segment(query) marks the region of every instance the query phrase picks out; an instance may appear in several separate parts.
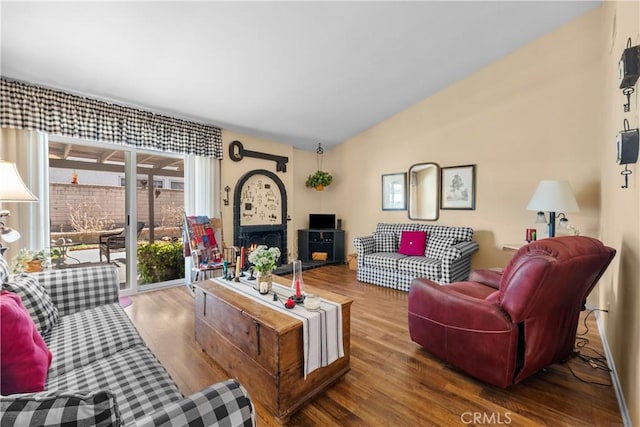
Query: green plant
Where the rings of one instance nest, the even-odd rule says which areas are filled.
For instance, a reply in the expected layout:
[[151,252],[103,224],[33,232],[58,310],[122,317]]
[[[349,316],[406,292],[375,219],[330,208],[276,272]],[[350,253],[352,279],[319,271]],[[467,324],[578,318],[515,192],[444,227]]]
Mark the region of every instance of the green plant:
[[314,174],[310,175],[305,183],[306,187],[310,187],[314,188],[320,186],[324,187],[330,185],[332,181],[332,177],[329,173],[319,170],[314,173]]
[[183,242],[173,242],[159,241],[152,243],[143,243],[139,245],[137,249],[138,261],[138,272],[141,278],[144,283],[155,283],[180,278],[184,278],[184,265]]
[[276,268],[276,262],[280,257],[281,253],[278,247],[271,247],[269,248],[265,245],[259,245],[256,249],[251,252],[248,257],[248,261],[253,265],[254,270],[263,273],[268,273],[272,271]]
[[34,251],[24,248],[19,250],[18,254],[12,259],[12,273],[17,274],[24,272],[35,271],[30,263],[34,263],[40,266],[40,270],[50,265],[51,255],[50,251],[46,248],[38,251]]

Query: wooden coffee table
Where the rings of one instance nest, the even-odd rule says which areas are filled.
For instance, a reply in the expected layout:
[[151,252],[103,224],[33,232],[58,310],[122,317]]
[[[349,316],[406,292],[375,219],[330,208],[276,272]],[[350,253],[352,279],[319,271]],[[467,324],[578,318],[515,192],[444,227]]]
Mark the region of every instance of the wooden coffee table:
[[[281,421],[286,422],[291,415],[316,395],[329,387],[350,370],[350,308],[352,300],[344,296],[308,286],[305,290],[318,294],[323,298],[340,304],[342,308],[342,324],[344,355],[328,366],[312,371],[304,380],[303,369],[303,347],[302,322],[286,314],[264,305],[225,287],[211,280],[194,283],[195,293],[195,338],[204,350],[232,377],[236,378],[248,391],[252,398],[258,401]],[[274,282],[289,286],[288,281],[274,276]]]

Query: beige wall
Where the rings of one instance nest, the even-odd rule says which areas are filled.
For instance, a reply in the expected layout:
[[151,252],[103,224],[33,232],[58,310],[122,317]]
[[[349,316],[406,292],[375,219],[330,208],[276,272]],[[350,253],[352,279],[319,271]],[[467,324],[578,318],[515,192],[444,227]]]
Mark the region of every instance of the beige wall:
[[504,265],[512,254],[502,250],[502,244],[523,241],[524,229],[533,225],[534,214],[525,208],[540,179],[565,179],[571,182],[581,210],[568,216],[582,234],[597,237],[618,250],[618,255],[590,298],[590,304],[611,310],[605,317],[605,330],[633,425],[640,423],[640,257],[639,179],[637,165],[633,165],[629,189],[622,190],[621,167],[615,164],[615,136],[622,128],[623,118],[628,118],[633,129],[640,126],[638,94],[633,94],[631,112],[623,114],[622,105],[625,100],[617,86],[618,60],[629,36],[634,45],[640,43],[640,12],[638,2],[605,2],[602,6],[379,124],[331,150],[327,155],[338,172],[337,196],[327,208],[344,216],[351,251],[353,237],[370,234],[378,221],[406,222],[406,212],[383,212],[380,207],[380,174],[405,171],[417,161],[435,162],[443,166],[477,164],[477,202],[475,211],[440,211],[439,224],[472,226],[481,249],[473,258],[473,268]]
[[[632,37],[633,45],[640,43],[638,3],[605,2],[602,6],[381,123],[325,153],[323,169],[334,175],[334,183],[322,192],[304,188],[304,181],[316,168],[316,155],[287,145],[226,131],[223,136],[226,154],[229,142],[239,138],[247,149],[289,156],[287,174],[277,173],[287,186],[290,221],[288,233],[291,257],[297,256],[296,229],[307,227],[307,216],[309,212],[332,213],[343,219],[349,253],[353,252],[352,237],[370,234],[377,222],[409,222],[406,211],[381,211],[381,174],[407,171],[412,164],[422,161],[448,166],[477,164],[476,211],[441,211],[438,224],[472,226],[481,249],[473,258],[473,268],[504,265],[511,256],[501,245],[523,241],[525,228],[533,226],[535,214],[525,208],[540,179],[565,179],[571,182],[581,210],[568,216],[582,234],[597,237],[618,250],[618,255],[590,299],[591,304],[611,310],[605,318],[606,332],[633,424],[640,424],[640,311],[639,172],[633,164],[629,190],[621,190],[620,168],[615,164],[614,137],[621,128],[623,116],[629,118],[632,128],[638,127],[638,94],[633,95],[631,113],[622,114],[623,97],[617,87],[617,63],[627,37]],[[222,186],[235,184],[244,173],[260,167],[275,172],[275,163],[252,158],[233,163],[225,154],[222,169]],[[223,205],[226,241],[232,242],[232,208]]]
[[379,221],[408,222],[406,212],[381,211],[380,174],[405,171],[416,162],[435,162],[442,166],[477,164],[476,211],[441,210],[438,224],[473,226],[481,249],[473,258],[474,268],[504,265],[511,254],[502,250],[502,244],[523,241],[525,229],[533,224],[536,214],[525,209],[540,179],[568,179],[573,186],[581,211],[568,217],[585,235],[597,236],[599,215],[599,162],[602,120],[602,70],[600,58],[601,30],[599,9],[549,34],[368,130],[330,151],[329,158],[339,172],[336,187],[339,197],[333,199],[333,210],[345,217],[347,240],[353,252],[352,237],[370,234]]
[[639,188],[640,178],[637,164],[629,165],[631,172],[628,189],[622,189],[623,180],[620,171],[624,168],[616,164],[615,136],[623,127],[623,120],[627,118],[632,129],[640,127],[638,92],[640,88],[636,83],[636,92],[631,98],[631,109],[625,114],[622,106],[626,99],[618,88],[618,62],[629,37],[633,46],[640,44],[640,4],[636,2],[606,2],[602,8],[603,36],[604,42],[600,49],[604,63],[604,121],[601,134],[601,156],[600,160],[601,174],[601,236],[603,241],[618,250],[617,255],[600,283],[597,294],[599,306],[609,308],[609,312],[603,316],[607,338],[633,425],[640,425],[640,247]]
[[[288,259],[283,262],[289,262],[297,257],[297,230],[308,226],[308,212],[321,212],[323,200],[330,199],[333,185],[321,192],[305,188],[304,183],[308,175],[314,172],[316,168],[316,154],[296,149],[290,145],[267,140],[230,131],[224,130],[223,135],[224,157],[221,168],[221,187],[230,186],[231,190],[229,195],[230,201],[228,207],[221,203],[223,219],[224,239],[228,246],[233,244],[233,205],[235,186],[245,173],[258,169],[265,169],[274,173],[282,180],[287,192],[287,200],[288,216],[292,219],[288,222],[287,233]],[[288,157],[287,172],[277,172],[275,161],[246,157],[238,162],[232,161],[228,155],[229,144],[235,140],[240,141],[243,145],[243,149]],[[226,198],[226,193],[222,191],[222,198]]]

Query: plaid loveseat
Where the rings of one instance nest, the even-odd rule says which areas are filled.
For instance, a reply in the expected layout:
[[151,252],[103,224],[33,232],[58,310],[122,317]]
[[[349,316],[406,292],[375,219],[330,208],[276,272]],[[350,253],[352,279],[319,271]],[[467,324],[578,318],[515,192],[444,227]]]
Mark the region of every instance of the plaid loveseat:
[[245,389],[233,379],[214,384],[188,397],[182,395],[168,373],[148,348],[119,303],[117,270],[112,266],[107,264],[93,267],[46,271],[34,275],[48,293],[58,312],[59,317],[56,324],[42,336],[53,356],[47,375],[45,391],[36,393],[12,394],[0,397],[1,426],[52,426],[56,425],[139,426],[255,426],[255,414],[253,405]]
[[[427,225],[416,223],[395,224],[387,223],[378,223],[374,233],[370,236],[354,238],[354,243],[357,253],[357,280],[369,283],[409,292],[411,282],[414,278],[424,277],[442,284],[464,280],[468,277],[471,265],[471,256],[480,246],[473,239],[473,229],[468,227],[453,227],[437,225]],[[424,256],[409,256],[398,253],[402,231],[425,231],[427,237]]]

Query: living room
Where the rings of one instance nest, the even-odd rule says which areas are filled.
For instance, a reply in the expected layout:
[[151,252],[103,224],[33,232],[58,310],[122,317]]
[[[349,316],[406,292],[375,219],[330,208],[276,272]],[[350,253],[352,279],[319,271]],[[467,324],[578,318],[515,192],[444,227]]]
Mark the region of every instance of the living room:
[[[622,110],[626,99],[618,87],[618,62],[629,37],[635,46],[639,41],[640,8],[637,2],[604,2],[577,18],[446,87],[431,96],[324,151],[323,168],[331,172],[335,181],[321,193],[304,187],[307,176],[318,168],[316,151],[300,149],[291,144],[237,130],[221,129],[224,157],[221,163],[220,195],[226,185],[233,187],[246,172],[257,169],[275,170],[275,163],[248,157],[237,163],[227,157],[230,142],[241,141],[246,149],[290,158],[286,173],[277,173],[287,189],[290,216],[288,242],[292,257],[296,256],[295,230],[305,228],[309,213],[331,212],[343,220],[348,252],[354,252],[353,238],[370,234],[378,222],[407,223],[406,211],[381,211],[380,181],[383,174],[407,171],[416,162],[434,162],[443,167],[476,164],[476,204],[474,210],[440,210],[437,224],[472,227],[480,248],[472,259],[472,268],[504,267],[512,255],[503,245],[523,240],[524,230],[533,224],[536,215],[525,208],[540,179],[564,179],[570,181],[581,210],[569,218],[582,235],[595,237],[619,251],[587,303],[609,312],[600,314],[601,334],[608,344],[632,425],[640,420],[640,333],[640,298],[637,285],[640,281],[638,182],[635,165],[630,165],[629,187],[623,188],[622,167],[616,163],[615,138],[627,117],[632,129],[639,127],[637,93],[631,96],[630,114]],[[221,206],[226,242],[233,242],[233,203]],[[474,49],[474,40],[468,40],[469,49]]]

